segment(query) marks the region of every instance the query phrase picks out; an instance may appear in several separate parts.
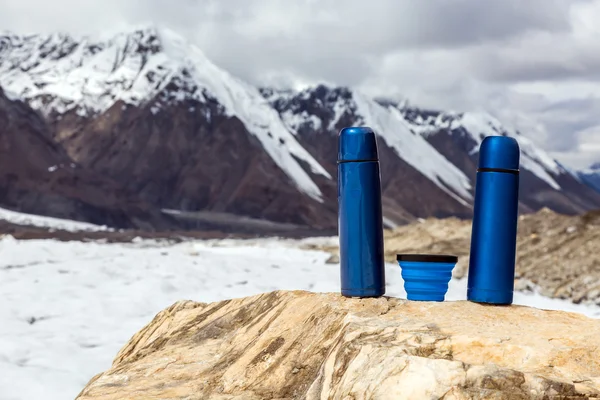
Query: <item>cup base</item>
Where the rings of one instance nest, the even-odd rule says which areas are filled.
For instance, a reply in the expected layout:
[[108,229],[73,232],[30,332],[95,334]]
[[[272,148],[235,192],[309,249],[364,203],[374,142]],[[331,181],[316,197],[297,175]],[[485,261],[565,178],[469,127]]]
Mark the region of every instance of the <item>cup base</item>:
[[513,291],[498,291],[483,289],[472,288],[468,288],[467,293],[467,300],[472,302],[489,304],[504,305],[508,305],[512,304],[513,300]]
[[429,294],[418,294],[410,293],[412,294],[407,294],[407,299],[413,301],[426,301],[443,302],[445,299],[445,294],[443,295]]

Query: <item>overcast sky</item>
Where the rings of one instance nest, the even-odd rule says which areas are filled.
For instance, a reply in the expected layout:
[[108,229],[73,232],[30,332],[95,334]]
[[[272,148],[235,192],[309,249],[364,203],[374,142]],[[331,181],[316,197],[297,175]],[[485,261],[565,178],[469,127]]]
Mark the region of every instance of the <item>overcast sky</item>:
[[407,98],[415,105],[456,110],[488,110],[504,121],[523,127],[527,135],[567,165],[581,167],[600,160],[600,0],[137,0],[0,0],[0,28],[25,33],[61,30],[78,34],[107,29],[119,29],[130,24],[154,22],[178,31],[199,45],[211,59],[234,74],[257,84],[301,85],[321,82],[354,86],[370,94]]

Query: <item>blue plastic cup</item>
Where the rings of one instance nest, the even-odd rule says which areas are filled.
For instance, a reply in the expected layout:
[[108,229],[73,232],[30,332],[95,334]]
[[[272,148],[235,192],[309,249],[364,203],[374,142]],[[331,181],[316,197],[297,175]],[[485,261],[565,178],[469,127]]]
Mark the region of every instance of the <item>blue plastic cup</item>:
[[458,256],[446,255],[404,254],[397,254],[397,260],[400,266],[405,289],[408,300],[423,301],[444,301],[446,293],[448,289],[448,284],[452,276],[452,271],[458,260]]

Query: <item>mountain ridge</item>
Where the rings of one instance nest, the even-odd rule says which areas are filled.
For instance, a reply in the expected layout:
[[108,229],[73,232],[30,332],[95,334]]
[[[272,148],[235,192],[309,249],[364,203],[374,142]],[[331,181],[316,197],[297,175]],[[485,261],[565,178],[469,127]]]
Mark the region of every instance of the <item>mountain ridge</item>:
[[320,85],[300,91],[259,88],[238,79],[209,60],[199,48],[168,29],[148,26],[98,39],[63,34],[22,36],[11,34],[0,36],[0,86],[44,115],[54,137],[74,160],[123,184],[157,207],[191,212],[202,211],[228,212],[255,218],[327,228],[336,226],[336,135],[344,126],[369,125],[377,132],[381,156],[384,212],[388,225],[405,223],[421,217],[471,216],[478,145],[484,135],[510,135],[520,142],[522,153],[522,183],[521,210],[526,213],[547,206],[561,213],[578,213],[600,207],[600,195],[536,146],[531,140],[487,114],[468,112],[461,113],[427,110],[390,100],[372,99],[351,88]]

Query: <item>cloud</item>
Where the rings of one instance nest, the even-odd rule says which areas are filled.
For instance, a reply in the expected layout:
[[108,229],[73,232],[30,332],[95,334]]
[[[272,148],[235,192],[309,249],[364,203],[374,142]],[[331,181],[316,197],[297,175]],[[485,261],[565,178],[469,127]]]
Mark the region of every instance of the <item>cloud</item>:
[[[584,152],[600,161],[600,148],[595,154],[589,145],[600,125],[600,75],[600,0],[376,0],[180,0],[176,2],[165,0],[53,0],[2,0],[0,26],[19,32],[62,30],[77,33],[121,28],[129,24],[156,22],[178,31],[199,45],[209,57],[235,75],[259,85],[293,85],[322,82],[354,86],[370,94],[408,98],[415,104],[454,110],[484,109],[518,125],[538,143],[555,154]],[[540,121],[544,129],[533,128],[535,124],[524,120]]]

